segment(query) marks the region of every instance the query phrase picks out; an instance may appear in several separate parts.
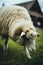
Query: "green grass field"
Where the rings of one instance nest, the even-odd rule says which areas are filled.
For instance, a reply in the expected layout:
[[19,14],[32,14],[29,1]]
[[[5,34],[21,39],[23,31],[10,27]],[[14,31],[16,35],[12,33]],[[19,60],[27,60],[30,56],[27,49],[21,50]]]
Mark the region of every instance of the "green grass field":
[[9,38],[8,45],[9,45],[8,49],[8,53],[5,57],[5,55],[3,55],[3,47],[4,41],[3,43],[1,36],[0,39],[0,65],[43,65],[43,30],[42,29],[38,29],[36,30],[40,33],[40,37],[36,39],[36,48],[37,46],[36,52],[31,54],[33,57],[30,61],[25,55],[25,52],[23,46],[21,46],[16,43],[10,39]]

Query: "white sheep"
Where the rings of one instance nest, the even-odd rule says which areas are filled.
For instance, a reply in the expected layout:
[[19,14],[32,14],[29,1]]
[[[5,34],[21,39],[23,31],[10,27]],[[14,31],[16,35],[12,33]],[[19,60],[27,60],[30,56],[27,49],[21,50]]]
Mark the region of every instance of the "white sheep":
[[9,37],[13,40],[17,42],[22,45],[24,45],[26,52],[27,57],[30,58],[31,58],[30,53],[29,52],[33,50],[35,51],[36,50],[35,41],[35,40],[38,35],[38,33],[36,31],[35,27],[34,27],[30,16],[26,8],[19,6],[3,6],[5,7],[1,7],[0,10],[0,34],[3,38],[5,40],[4,49],[5,53],[7,49],[8,44],[7,46],[8,38]]

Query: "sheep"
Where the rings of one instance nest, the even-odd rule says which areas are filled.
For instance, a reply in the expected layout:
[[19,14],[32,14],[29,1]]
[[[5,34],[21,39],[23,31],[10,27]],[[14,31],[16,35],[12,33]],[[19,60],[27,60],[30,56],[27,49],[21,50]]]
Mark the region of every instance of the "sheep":
[[37,33],[32,21],[29,13],[26,8],[25,8],[21,6],[15,6],[17,5],[13,6],[5,6],[0,8],[0,34],[3,38],[5,43],[4,45],[4,49],[5,53],[6,53],[8,45],[7,42],[8,44],[8,37],[9,37],[13,40],[21,45],[23,45],[25,49],[27,57],[30,59],[31,59],[30,51],[34,50],[35,52],[36,49],[35,40],[37,37],[38,35],[39,37],[38,33]]

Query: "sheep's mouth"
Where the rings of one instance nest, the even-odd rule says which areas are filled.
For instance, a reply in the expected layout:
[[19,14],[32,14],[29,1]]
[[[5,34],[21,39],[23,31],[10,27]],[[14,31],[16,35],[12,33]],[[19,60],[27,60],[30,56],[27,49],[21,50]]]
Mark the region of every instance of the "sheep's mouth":
[[27,38],[26,35],[23,35],[22,37],[24,40],[25,42],[26,40],[30,41],[30,38]]
[[30,38],[28,38],[24,35],[22,36],[23,42],[22,44],[26,44],[25,45],[29,43],[30,42]]

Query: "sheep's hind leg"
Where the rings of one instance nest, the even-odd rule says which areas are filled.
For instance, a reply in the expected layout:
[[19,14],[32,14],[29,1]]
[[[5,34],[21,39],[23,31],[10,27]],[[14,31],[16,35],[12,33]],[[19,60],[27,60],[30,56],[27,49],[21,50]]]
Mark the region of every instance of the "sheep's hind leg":
[[3,45],[4,51],[4,55],[8,54],[7,53],[8,45],[8,37],[6,38],[4,38],[4,47]]

